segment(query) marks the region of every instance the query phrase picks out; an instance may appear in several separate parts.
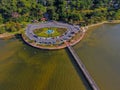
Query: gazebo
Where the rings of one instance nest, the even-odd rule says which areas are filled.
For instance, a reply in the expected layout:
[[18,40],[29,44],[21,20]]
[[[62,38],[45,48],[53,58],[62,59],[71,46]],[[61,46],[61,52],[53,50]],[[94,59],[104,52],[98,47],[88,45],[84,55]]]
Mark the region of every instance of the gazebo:
[[42,19],[41,17],[41,21],[46,21],[47,19],[43,17]]

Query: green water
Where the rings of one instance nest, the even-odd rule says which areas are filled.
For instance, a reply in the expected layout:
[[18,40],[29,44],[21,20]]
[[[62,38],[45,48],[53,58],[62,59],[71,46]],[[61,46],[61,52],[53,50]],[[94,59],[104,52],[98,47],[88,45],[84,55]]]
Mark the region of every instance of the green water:
[[[0,90],[90,90],[77,67],[76,66],[73,59],[68,53],[69,52],[65,49],[56,51],[45,51],[33,48],[29,46],[24,44],[21,40],[17,39],[12,39],[8,40],[0,40]],[[82,60],[89,72],[96,82],[100,88],[102,90],[120,90],[120,84],[119,86],[120,80],[120,72],[119,67],[120,69],[120,24],[104,24],[104,25],[93,28],[90,29],[87,33],[84,39],[78,44],[74,47],[76,51]]]
[[88,70],[100,88],[102,90],[120,90],[120,24],[104,24],[104,25],[89,29],[89,30],[86,35],[84,39],[78,44],[74,47],[76,51],[79,55],[82,60],[86,66]]
[[0,90],[88,90],[90,89],[86,87],[85,82],[76,69],[73,63],[72,64],[72,60],[67,53],[67,52],[65,49],[56,51],[45,51],[38,49],[33,48],[24,44],[21,40],[17,39],[12,39],[10,40],[0,40]]

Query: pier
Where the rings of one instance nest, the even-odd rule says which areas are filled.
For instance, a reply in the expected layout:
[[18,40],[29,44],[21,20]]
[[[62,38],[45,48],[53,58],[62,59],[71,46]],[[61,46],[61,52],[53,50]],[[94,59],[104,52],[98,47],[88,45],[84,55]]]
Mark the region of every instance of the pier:
[[69,46],[67,47],[70,52],[72,55],[74,59],[83,73],[88,82],[90,86],[93,90],[101,90],[99,88],[91,76],[82,62],[77,54],[71,46]]

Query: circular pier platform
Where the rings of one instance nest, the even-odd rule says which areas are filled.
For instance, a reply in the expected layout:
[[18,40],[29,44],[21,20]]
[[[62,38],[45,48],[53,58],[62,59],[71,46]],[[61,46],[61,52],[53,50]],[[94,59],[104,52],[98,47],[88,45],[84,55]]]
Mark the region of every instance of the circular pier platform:
[[[79,42],[82,38],[84,34],[79,26],[75,25],[73,25],[65,23],[58,22],[54,21],[50,21],[50,22],[39,23],[35,24],[29,24],[26,29],[25,34],[22,35],[24,41],[28,44],[34,47],[42,49],[47,49],[51,50],[60,49],[64,48],[68,46],[72,46]],[[46,33],[50,36],[49,37],[45,37],[36,35],[34,32],[34,30],[39,29],[37,30],[41,29],[40,30],[43,28],[48,28],[48,30],[44,33]],[[58,28],[62,30],[61,28],[63,28],[67,30],[62,34],[58,36],[54,37],[52,37],[52,34],[54,34],[54,30],[50,29],[53,28]]]

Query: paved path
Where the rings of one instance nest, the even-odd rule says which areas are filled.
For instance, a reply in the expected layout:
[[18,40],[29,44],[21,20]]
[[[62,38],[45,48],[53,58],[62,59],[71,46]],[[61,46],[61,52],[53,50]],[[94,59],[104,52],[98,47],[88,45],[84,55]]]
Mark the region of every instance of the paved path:
[[68,46],[68,48],[70,52],[73,56],[79,67],[82,71],[84,75],[88,81],[90,86],[91,86],[93,90],[101,90],[99,88],[93,79],[90,75],[86,68],[82,62],[77,54],[71,46]]
[[[68,41],[72,39],[75,35],[77,33],[81,30],[79,26],[74,25],[70,25],[66,23],[62,23],[54,21],[49,22],[36,24],[29,24],[27,28],[26,27],[26,32],[25,33],[27,37],[31,40],[33,40],[38,43],[41,44],[51,45],[54,44],[61,44],[65,42],[63,41]],[[41,28],[45,28],[46,27],[54,27],[61,28],[65,28],[68,30],[62,35],[54,38],[52,37],[47,38],[43,37],[40,37],[36,35],[35,35],[33,31],[36,29]]]

